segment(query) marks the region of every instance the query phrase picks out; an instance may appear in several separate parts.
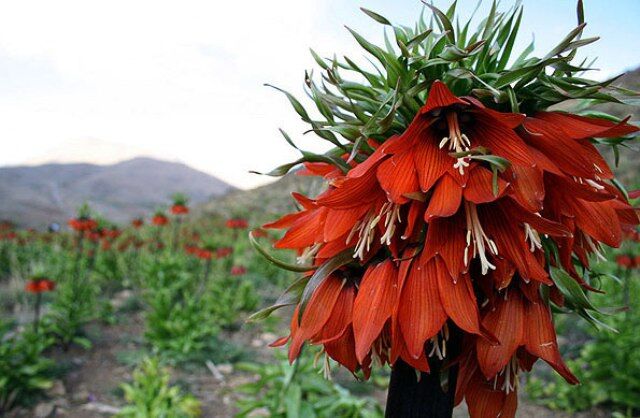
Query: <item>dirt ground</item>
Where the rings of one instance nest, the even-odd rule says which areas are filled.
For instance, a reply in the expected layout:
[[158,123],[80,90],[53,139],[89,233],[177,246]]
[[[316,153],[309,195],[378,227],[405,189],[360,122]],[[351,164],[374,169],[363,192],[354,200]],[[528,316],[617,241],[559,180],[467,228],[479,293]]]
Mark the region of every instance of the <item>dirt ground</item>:
[[[130,359],[143,349],[142,337],[144,328],[142,315],[137,313],[121,316],[115,325],[93,324],[87,329],[93,344],[88,350],[73,346],[67,353],[60,350],[51,353],[63,370],[62,376],[47,393],[47,398],[30,409],[20,409],[12,411],[8,418],[102,418],[114,415],[124,403],[119,387],[121,383],[130,381],[135,362]],[[189,367],[188,371],[176,368],[171,370],[173,381],[186,388],[202,402],[202,416],[206,418],[230,418],[234,416],[234,405],[237,398],[234,387],[251,380],[252,376],[234,370],[230,364]],[[223,336],[237,345],[250,349],[252,360],[266,361],[272,357],[272,350],[266,346],[276,335],[269,333],[261,333],[258,327],[237,332],[229,333]],[[521,400],[517,416],[521,418],[603,418],[610,415],[599,410],[575,415],[560,413]],[[464,403],[453,412],[456,418],[469,417]],[[384,403],[384,392],[377,392],[374,396]]]

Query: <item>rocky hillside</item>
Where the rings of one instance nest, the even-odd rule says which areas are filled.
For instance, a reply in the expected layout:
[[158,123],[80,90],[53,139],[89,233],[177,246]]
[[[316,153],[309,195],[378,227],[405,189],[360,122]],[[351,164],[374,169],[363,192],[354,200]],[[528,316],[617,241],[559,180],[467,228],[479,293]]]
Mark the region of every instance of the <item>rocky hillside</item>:
[[233,187],[216,178],[182,164],[146,158],[137,158],[111,165],[73,164],[48,164],[37,166],[0,167],[0,219],[10,220],[22,226],[41,227],[51,222],[65,222],[83,202],[89,203],[97,212],[114,221],[125,222],[136,216],[147,214],[162,204],[166,204],[170,195],[179,192],[184,193],[191,197],[193,203],[202,203],[233,190]]

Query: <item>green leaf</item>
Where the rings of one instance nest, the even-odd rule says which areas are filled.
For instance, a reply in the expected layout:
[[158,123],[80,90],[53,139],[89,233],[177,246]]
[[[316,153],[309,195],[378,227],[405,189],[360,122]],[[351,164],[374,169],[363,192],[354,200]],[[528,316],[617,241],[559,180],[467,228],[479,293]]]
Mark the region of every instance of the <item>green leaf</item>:
[[423,3],[432,10],[435,15],[445,31],[447,32],[446,36],[450,41],[451,43],[455,44],[455,34],[453,26],[447,15],[437,8],[431,4],[424,2]]
[[356,40],[365,50],[378,59],[382,65],[386,65],[387,61],[385,58],[385,53],[382,49],[368,41],[359,34],[350,28],[346,27],[349,32],[353,35]]
[[265,86],[273,88],[285,94],[288,99],[295,110],[301,117],[305,121],[309,123],[310,119],[308,114],[302,105],[295,97],[285,90],[270,84],[264,84]]
[[269,261],[275,265],[283,269],[294,272],[307,272],[315,269],[316,267],[309,265],[300,265],[287,263],[278,259],[274,257],[270,254],[266,250],[262,248],[253,235],[253,232],[249,232],[249,240],[252,246],[264,257]]
[[301,318],[307,303],[319,285],[330,275],[341,267],[353,261],[353,249],[349,248],[330,259],[326,261],[319,267],[317,269],[311,277],[304,290],[300,302],[299,317]]
[[417,44],[421,43],[424,40],[432,33],[432,29],[427,29],[427,30],[415,36],[409,40],[407,44],[407,48],[410,48]]
[[391,25],[391,22],[387,19],[379,14],[372,11],[363,7],[359,8],[366,14],[374,20],[384,25]]
[[551,58],[559,54],[564,51],[567,47],[575,38],[581,34],[583,30],[586,25],[587,24],[583,22],[571,31],[569,33],[562,41],[547,54],[544,58],[545,59]]
[[576,306],[583,309],[587,309],[597,311],[589,299],[588,299],[579,283],[565,271],[559,268],[551,267],[550,274],[555,284],[563,295]]
[[310,52],[318,65],[325,70],[329,69],[329,65],[325,62],[325,60],[320,57],[314,50],[310,48]]
[[299,301],[303,291],[310,277],[308,276],[302,276],[292,283],[275,302],[274,304],[251,315],[246,321],[248,322],[252,322],[265,319],[274,311],[283,307],[290,306],[297,304]]

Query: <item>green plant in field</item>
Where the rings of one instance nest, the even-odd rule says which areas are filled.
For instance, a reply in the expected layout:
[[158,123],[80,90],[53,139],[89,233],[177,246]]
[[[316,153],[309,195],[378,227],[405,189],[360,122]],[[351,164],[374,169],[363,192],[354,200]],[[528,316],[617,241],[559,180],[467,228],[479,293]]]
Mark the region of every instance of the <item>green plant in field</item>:
[[212,312],[217,323],[224,328],[236,328],[240,321],[240,313],[245,312],[249,312],[258,307],[259,299],[256,290],[251,282],[241,279],[229,276],[224,276],[220,278],[215,278],[211,286],[210,294],[213,301],[212,306]]
[[200,416],[200,402],[190,394],[183,393],[178,386],[170,386],[170,376],[168,370],[160,366],[158,358],[148,358],[143,360],[140,366],[133,372],[133,383],[121,385],[128,404],[115,416],[121,418],[190,418]]
[[74,343],[86,348],[91,347],[91,342],[84,336],[83,327],[95,317],[95,302],[97,290],[95,285],[92,281],[72,276],[67,276],[58,282],[55,296],[48,313],[43,320],[46,331],[55,336],[65,349]]
[[375,418],[383,416],[380,406],[372,399],[365,397],[356,397],[343,387],[323,377],[315,369],[311,360],[307,357],[301,357],[291,366],[286,359],[270,364],[239,363],[236,367],[240,370],[252,373],[258,376],[256,381],[242,385],[237,390],[248,396],[237,401],[240,412],[236,417],[240,418],[251,416],[252,411],[267,410],[270,418],[296,418],[300,417],[335,418]]
[[15,406],[28,404],[32,402],[45,390],[52,386],[52,372],[54,363],[43,355],[44,350],[51,345],[52,341],[43,335],[29,331],[19,334],[12,331],[9,325],[0,323],[0,416],[4,416],[4,414]]
[[144,299],[146,304],[145,321],[146,327],[145,338],[151,345],[155,351],[170,359],[177,361],[188,360],[190,356],[205,348],[209,340],[219,332],[219,327],[210,315],[210,308],[212,304],[211,296],[204,292],[198,292],[198,277],[185,269],[185,258],[167,255],[148,265],[145,274],[146,284],[144,294]]

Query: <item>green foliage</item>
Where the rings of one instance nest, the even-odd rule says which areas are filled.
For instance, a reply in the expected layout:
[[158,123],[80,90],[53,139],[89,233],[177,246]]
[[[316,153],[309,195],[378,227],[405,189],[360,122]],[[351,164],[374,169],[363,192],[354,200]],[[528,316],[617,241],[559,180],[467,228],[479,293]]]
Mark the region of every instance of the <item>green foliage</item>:
[[0,323],[0,417],[15,406],[30,404],[45,390],[52,386],[52,374],[54,363],[43,355],[44,350],[51,345],[51,340],[41,335],[28,331],[21,333],[13,332],[8,325]]
[[91,346],[91,342],[84,336],[84,326],[96,317],[95,301],[97,290],[95,284],[84,275],[79,277],[71,273],[57,282],[54,299],[47,314],[44,319],[45,329],[54,336],[66,349],[73,343],[87,348]]
[[200,353],[208,351],[215,347],[215,338],[222,328],[236,329],[242,321],[241,314],[257,308],[258,298],[252,283],[241,278],[228,275],[205,277],[202,271],[188,268],[188,261],[183,257],[165,255],[148,265],[145,274],[145,282],[144,299],[147,306],[145,317],[146,328],[145,337],[155,351],[165,358],[178,362],[191,361],[200,357]]
[[[532,55],[534,48],[533,42],[519,54],[513,54],[523,12],[520,3],[502,12],[494,1],[489,15],[474,28],[472,17],[466,20],[455,17],[456,2],[445,12],[427,3],[433,15],[428,21],[423,17],[412,27],[395,24],[379,14],[363,9],[366,14],[386,28],[384,45],[375,45],[348,27],[355,40],[367,55],[368,63],[360,63],[340,54],[325,58],[311,51],[322,77],[318,80],[313,71],[305,74],[305,92],[315,106],[314,115],[292,94],[278,88],[286,97],[296,112],[316,135],[332,144],[334,148],[324,154],[317,154],[299,149],[288,135],[282,131],[285,140],[301,153],[301,158],[265,174],[281,177],[302,162],[326,162],[342,170],[349,169],[340,156],[347,152],[357,161],[363,161],[371,151],[366,142],[370,137],[380,142],[404,130],[424,103],[430,87],[435,80],[442,80],[459,96],[472,96],[497,110],[531,113],[571,99],[587,100],[591,103],[606,102],[621,103],[634,93],[611,85],[617,78],[594,82],[583,75],[591,69],[586,61],[575,62],[577,50],[599,38],[582,38],[585,25],[581,2],[579,6],[577,26],[550,51],[539,58]],[[617,138],[607,144],[615,149],[628,138]]]
[[229,329],[234,329],[240,326],[240,313],[245,312],[251,312],[257,308],[259,301],[257,293],[252,282],[229,276],[224,276],[215,279],[210,287],[210,296],[214,302],[211,305],[212,314],[219,325],[224,328]]
[[206,347],[209,340],[219,332],[219,327],[212,318],[210,314],[213,303],[211,296],[199,289],[198,284],[194,276],[185,269],[183,258],[165,256],[147,266],[145,277],[146,285],[144,296],[147,307],[145,315],[145,338],[151,345],[155,351],[170,359],[177,361],[183,361],[188,360],[190,356],[202,350]]
[[170,386],[170,375],[166,368],[161,367],[157,358],[148,358],[143,360],[141,366],[134,371],[132,384],[121,384],[127,404],[116,416],[120,418],[191,418],[200,416],[200,402],[191,395],[183,393],[178,386]]
[[365,397],[356,397],[343,387],[322,377],[314,367],[312,362],[309,358],[302,356],[291,366],[285,358],[273,364],[240,363],[236,366],[240,369],[249,372],[258,376],[257,380],[239,387],[239,391],[248,396],[238,401],[238,406],[241,412],[236,416],[240,418],[249,416],[254,411],[266,409],[272,418],[296,418],[301,417],[308,418],[375,418],[383,416],[380,406],[372,399]]

